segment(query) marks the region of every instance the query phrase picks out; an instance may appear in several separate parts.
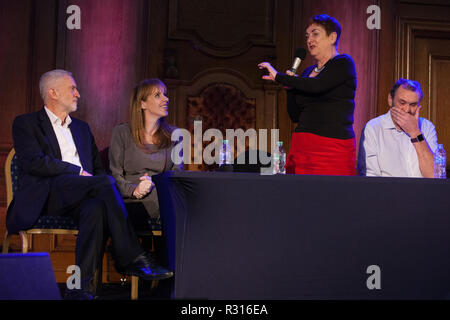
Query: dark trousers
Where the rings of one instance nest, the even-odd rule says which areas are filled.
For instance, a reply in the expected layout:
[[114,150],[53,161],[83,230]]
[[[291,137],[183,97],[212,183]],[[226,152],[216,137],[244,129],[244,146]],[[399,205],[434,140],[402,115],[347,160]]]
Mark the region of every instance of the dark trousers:
[[91,285],[94,274],[102,258],[104,244],[107,238],[111,235],[114,258],[117,265],[124,267],[131,263],[143,251],[131,224],[121,196],[112,177],[105,175],[89,177],[68,175],[61,175],[52,179],[49,197],[44,210],[45,215],[70,215],[79,222],[79,231],[76,243],[76,265],[80,266],[82,288],[89,290]]

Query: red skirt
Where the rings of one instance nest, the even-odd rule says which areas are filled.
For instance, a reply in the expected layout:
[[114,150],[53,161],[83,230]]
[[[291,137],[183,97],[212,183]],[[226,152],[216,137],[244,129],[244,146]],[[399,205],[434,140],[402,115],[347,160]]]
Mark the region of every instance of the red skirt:
[[356,149],[355,138],[349,139],[339,139],[324,137],[309,133],[297,132],[293,132],[290,149],[286,161],[286,173],[295,174],[332,175],[355,175],[356,171]]

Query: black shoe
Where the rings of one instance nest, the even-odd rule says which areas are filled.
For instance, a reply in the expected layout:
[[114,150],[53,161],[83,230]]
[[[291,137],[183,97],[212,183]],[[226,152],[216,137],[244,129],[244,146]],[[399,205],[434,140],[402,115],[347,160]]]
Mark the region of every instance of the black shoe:
[[75,289],[69,290],[71,289],[66,289],[64,297],[64,300],[93,300],[94,298],[93,294],[90,292],[85,290],[79,289]]
[[124,273],[127,275],[136,276],[142,279],[147,280],[160,280],[169,278],[173,276],[173,272],[166,269],[159,265],[150,254],[143,253],[137,257],[132,263],[125,268]]

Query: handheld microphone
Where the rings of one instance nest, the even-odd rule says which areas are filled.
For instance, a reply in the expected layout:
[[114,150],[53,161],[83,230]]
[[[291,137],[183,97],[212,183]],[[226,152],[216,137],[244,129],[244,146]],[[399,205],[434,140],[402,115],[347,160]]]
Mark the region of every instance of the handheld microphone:
[[289,70],[295,74],[302,60],[305,58],[306,54],[306,50],[304,48],[298,47],[300,48],[297,48],[294,55],[295,57],[292,67]]

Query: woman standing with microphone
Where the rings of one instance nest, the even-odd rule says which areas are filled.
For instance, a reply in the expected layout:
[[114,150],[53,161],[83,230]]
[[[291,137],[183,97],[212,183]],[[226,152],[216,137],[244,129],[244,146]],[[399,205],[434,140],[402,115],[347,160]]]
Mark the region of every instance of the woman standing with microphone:
[[344,54],[339,54],[337,50],[341,32],[341,27],[335,18],[323,14],[314,16],[306,31],[306,40],[307,48],[312,57],[316,60],[316,64],[306,68],[300,77],[289,71],[284,74],[279,73],[267,62],[261,63],[257,66],[270,72],[263,79],[275,81],[287,87],[287,110],[292,121],[299,123],[292,136],[290,149],[286,162],[286,173],[305,174],[338,175],[355,175],[356,146],[353,128],[354,99],[357,84],[355,66],[351,56]]

